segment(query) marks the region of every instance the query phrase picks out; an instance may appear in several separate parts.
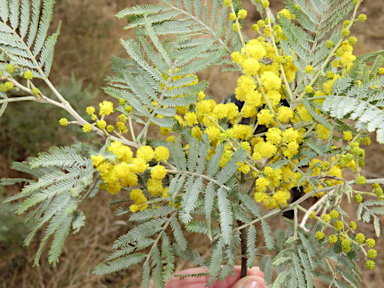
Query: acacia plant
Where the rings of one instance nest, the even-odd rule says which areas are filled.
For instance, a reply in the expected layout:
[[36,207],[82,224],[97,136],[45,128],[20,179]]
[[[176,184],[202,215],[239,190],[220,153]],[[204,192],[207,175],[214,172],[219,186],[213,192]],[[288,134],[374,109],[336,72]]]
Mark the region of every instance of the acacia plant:
[[[236,259],[242,259],[243,272],[257,262],[265,273],[265,282],[272,287],[313,287],[313,277],[323,281],[331,287],[359,287],[360,272],[356,262],[364,260],[368,270],[375,267],[375,239],[365,239],[358,226],[340,206],[341,202],[353,200],[360,203],[356,212],[358,221],[373,223],[376,234],[380,235],[379,216],[384,214],[383,179],[366,179],[361,175],[365,155],[364,146],[371,144],[370,133],[376,131],[377,140],[384,144],[384,85],[383,50],[355,57],[352,48],[358,39],[349,36],[351,28],[367,19],[357,11],[362,0],[286,0],[286,8],[272,15],[268,0],[251,0],[263,19],[252,24],[253,35],[243,35],[242,27],[247,15],[240,0],[162,0],[163,4],[133,6],[122,11],[116,16],[127,21],[126,29],[136,29],[136,39],[119,40],[128,54],[127,59],[112,57],[114,76],[109,78],[105,93],[119,100],[117,105],[105,99],[98,107],[87,107],[89,118],[84,119],[77,113],[49,80],[54,48],[59,31],[47,37],[54,0],[0,0],[0,26],[1,114],[11,102],[29,100],[58,106],[70,113],[67,119],[60,119],[60,125],[79,125],[85,133],[94,132],[106,138],[103,143],[75,143],[68,147],[53,147],[35,157],[12,165],[14,169],[31,174],[33,179],[1,179],[1,185],[25,184],[21,193],[8,198],[4,202],[25,198],[17,210],[18,215],[29,211],[25,221],[34,219],[36,225],[24,243],[30,244],[38,230],[46,229],[35,259],[36,266],[48,240],[52,238],[48,261],[55,266],[69,231],[76,233],[85,225],[85,215],[78,207],[87,199],[105,191],[120,197],[111,201],[122,204],[115,214],[125,215],[134,227],[118,238],[113,245],[115,252],[93,270],[96,275],[112,273],[142,262],[142,286],[147,288],[152,277],[155,287],[163,287],[175,271],[175,257],[184,258],[207,272],[193,276],[210,275],[209,285],[233,273]],[[203,92],[209,84],[197,78],[196,73],[213,65],[224,65],[223,72],[239,75],[234,97],[245,104],[240,108],[234,103],[217,103]],[[211,241],[211,255],[205,258],[189,246],[185,232],[203,234]],[[279,216],[285,221],[285,230],[272,229],[268,220]],[[36,79],[53,91],[56,99],[47,98],[36,85]],[[147,138],[150,126],[156,127],[165,140]],[[295,188],[303,192],[303,196],[290,204],[291,190]],[[347,181],[342,175],[345,170],[352,170],[356,178]],[[263,238],[266,246],[256,249],[256,236]],[[283,211],[294,210],[293,220],[281,216]],[[318,198],[313,206],[303,205],[311,196]],[[362,191],[362,184],[371,184],[367,191]],[[23,96],[12,96],[16,90],[23,92]],[[249,117],[249,126],[239,123]],[[255,225],[259,221],[262,225],[259,232]],[[133,130],[133,121],[141,128]],[[112,114],[119,117],[114,125]]]

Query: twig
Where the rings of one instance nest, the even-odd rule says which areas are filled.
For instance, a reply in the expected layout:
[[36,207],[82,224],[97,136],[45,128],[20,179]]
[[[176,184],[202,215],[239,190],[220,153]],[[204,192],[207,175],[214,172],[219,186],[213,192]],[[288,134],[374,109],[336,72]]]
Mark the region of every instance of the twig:
[[339,189],[333,189],[335,190],[331,191],[328,193],[313,205],[308,210],[304,216],[301,222],[300,226],[304,231],[309,232],[311,231],[305,227],[305,225],[308,219],[312,212],[333,194]]

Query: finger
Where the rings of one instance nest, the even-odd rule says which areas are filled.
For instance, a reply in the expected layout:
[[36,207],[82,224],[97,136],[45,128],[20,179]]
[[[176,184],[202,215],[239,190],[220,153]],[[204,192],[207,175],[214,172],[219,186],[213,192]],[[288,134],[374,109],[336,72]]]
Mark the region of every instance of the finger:
[[265,286],[264,280],[262,277],[256,276],[248,276],[246,277],[245,277],[236,282],[231,288],[266,288],[267,286],[266,284]]
[[[257,276],[261,278],[264,278],[264,274],[260,269],[259,267],[254,267],[250,269],[248,269],[248,273],[247,276]],[[237,266],[234,268],[236,269],[236,267],[238,267],[240,268],[240,266]]]
[[[181,287],[186,288],[202,288],[208,283],[209,276],[203,276],[198,278],[194,277],[186,277],[182,280],[178,277],[174,276],[167,282],[165,288],[177,288]],[[216,281],[210,288],[229,288],[236,284],[236,283],[241,277],[241,266],[235,266],[235,271],[234,276],[230,276],[222,281]],[[183,270],[175,273],[175,275],[204,273],[208,270],[201,268],[192,268],[190,269]],[[248,276],[255,276],[263,279],[264,275],[257,266],[252,268],[248,270]],[[150,286],[150,288],[153,288],[152,280]]]

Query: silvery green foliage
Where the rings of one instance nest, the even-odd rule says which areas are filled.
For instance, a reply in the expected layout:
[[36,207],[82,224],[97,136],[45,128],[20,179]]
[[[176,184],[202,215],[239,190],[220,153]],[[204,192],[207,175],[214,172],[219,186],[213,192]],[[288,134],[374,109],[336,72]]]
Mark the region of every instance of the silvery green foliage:
[[294,1],[288,0],[287,5],[288,10],[295,15],[299,25],[296,25],[284,17],[279,18],[279,23],[283,28],[287,39],[281,42],[285,54],[293,56],[295,65],[300,71],[297,76],[301,77],[306,85],[310,82],[311,76],[305,73],[305,67],[308,65],[314,66],[315,70],[323,69],[322,64],[329,54],[329,49],[325,46],[325,41],[331,40],[335,43],[339,42],[342,38],[340,29],[336,27],[345,20],[346,16],[353,10],[354,6],[351,1],[329,0],[311,0],[310,2],[303,0],[298,0]]
[[[113,58],[115,76],[109,78],[110,86],[105,89],[106,93],[119,99],[124,98],[129,105],[133,107],[132,116],[137,122],[143,124],[148,123],[147,119],[151,119],[153,123],[162,127],[172,127],[175,123],[173,116],[176,114],[175,106],[186,106],[195,102],[197,93],[207,88],[208,82],[202,81],[192,85],[196,78],[193,74],[213,65],[234,64],[225,57],[232,51],[239,49],[241,43],[237,34],[231,29],[226,29],[226,20],[227,10],[219,0],[212,1],[212,11],[209,13],[204,1],[164,1],[164,5],[150,5],[136,6],[125,9],[117,14],[118,18],[126,17],[128,24],[125,29],[136,28],[137,40],[129,39],[120,41],[130,56],[129,60]],[[176,35],[176,40],[172,41],[166,39],[161,41],[159,36]],[[158,108],[158,106],[166,106],[169,108]],[[182,79],[173,80],[175,76]],[[123,113],[127,113],[123,109],[119,109]],[[161,114],[162,118],[154,117]],[[233,69],[237,69],[234,65]]]
[[[53,10],[54,0],[44,0],[42,4],[40,0],[25,0],[21,1],[17,0],[0,0],[0,68],[3,72],[5,76],[9,76],[5,70],[6,64],[14,64],[21,76],[27,70],[32,71],[35,78],[47,79],[48,78],[53,60],[53,55],[54,47],[59,33],[60,25],[52,36],[47,36],[48,29],[52,18]],[[1,107],[0,112],[0,116],[3,114],[9,102],[5,102]],[[0,91],[0,98],[7,99],[7,94]]]
[[94,168],[90,159],[90,155],[96,153],[101,148],[97,143],[96,146],[85,143],[76,143],[71,146],[62,148],[54,147],[50,148],[48,152],[42,152],[35,158],[29,157],[27,161],[13,163],[12,168],[18,171],[30,174],[38,179],[36,180],[24,179],[1,179],[0,185],[13,185],[17,183],[26,183],[20,193],[8,198],[4,200],[4,203],[27,197],[17,210],[16,214],[22,214],[32,207],[35,207],[28,214],[25,221],[33,220],[35,224],[32,231],[25,240],[24,244],[29,245],[32,241],[35,234],[47,224],[45,235],[36,254],[34,264],[38,266],[40,256],[49,239],[53,236],[53,241],[49,253],[49,263],[55,265],[61,252],[65,239],[72,227],[73,233],[77,233],[84,224],[85,216],[82,211],[78,210],[78,205],[88,197],[94,197],[99,190]]
[[54,0],[46,0],[42,1],[38,0],[29,1],[9,0],[0,0],[0,67],[3,72],[8,62],[19,68],[22,76],[24,71],[29,70],[33,72],[35,78],[47,78],[49,75],[53,58],[53,52],[60,26],[52,36],[47,35],[53,12]]
[[[147,288],[152,277],[155,287],[163,287],[175,271],[175,256],[180,257],[208,271],[193,276],[210,275],[209,286],[217,279],[222,280],[233,273],[242,233],[246,231],[247,267],[253,267],[257,259],[261,258],[260,267],[265,273],[265,281],[273,287],[313,288],[313,277],[336,287],[359,287],[359,270],[356,264],[358,257],[356,252],[342,253],[341,245],[329,245],[316,239],[314,234],[322,228],[318,224],[307,233],[285,218],[287,225],[286,231],[272,230],[267,218],[279,215],[282,210],[274,209],[264,215],[247,191],[240,191],[236,178],[237,162],[243,162],[247,154],[241,148],[234,153],[225,167],[219,165],[224,149],[223,143],[218,146],[214,155],[208,161],[207,156],[210,145],[206,134],[200,142],[183,132],[174,122],[175,106],[185,106],[196,102],[198,92],[208,87],[206,82],[195,83],[193,74],[212,65],[231,64],[225,56],[242,46],[227,21],[228,9],[218,0],[213,0],[211,12],[202,0],[163,0],[163,5],[140,5],[122,10],[117,16],[128,20],[128,28],[136,28],[137,39],[120,40],[130,59],[113,58],[115,75],[109,78],[110,85],[104,91],[119,99],[124,98],[133,109],[133,119],[146,126],[152,122],[162,127],[175,127],[180,130],[180,138],[175,138],[175,143],[156,140],[148,141],[155,146],[166,145],[173,154],[167,163],[173,167],[166,179],[169,189],[167,199],[157,198],[150,201],[158,202],[158,207],[131,214],[129,208],[118,208],[117,215],[130,214],[129,219],[135,226],[116,240],[113,247],[116,251],[94,269],[94,274],[101,275],[118,271],[139,263],[143,265],[142,286]],[[34,175],[39,180],[17,179],[2,179],[1,184],[27,183],[21,193],[10,198],[6,202],[27,197],[17,212],[22,213],[34,205],[40,205],[26,217],[37,221],[36,227],[27,239],[26,244],[30,243],[36,232],[47,222],[46,233],[35,258],[35,265],[49,239],[53,235],[49,261],[56,264],[65,239],[71,228],[76,232],[84,225],[85,216],[77,207],[84,200],[97,194],[99,189],[96,173],[89,158],[94,154],[100,154],[107,160],[117,157],[106,151],[109,141],[103,147],[77,143],[69,147],[55,148],[23,163],[15,163],[13,168]],[[331,32],[331,39],[337,43],[340,39],[340,31],[335,28],[352,9],[350,0],[298,0],[286,2],[291,12],[297,15],[298,26],[281,17],[278,21],[286,33],[287,39],[281,44],[285,53],[293,56],[298,72],[299,83],[309,84],[311,76],[304,73],[305,65],[313,65],[316,69],[325,70],[322,64],[329,52],[324,43],[324,36]],[[44,1],[40,18],[40,0],[1,1],[0,9],[1,27],[0,44],[22,69],[37,71],[38,77],[48,77],[56,34],[46,39],[46,33],[52,13],[53,1]],[[374,67],[361,69],[356,63],[349,73],[350,80],[362,80],[362,86],[352,87],[348,79],[335,83],[333,97],[355,97],[357,105],[362,105],[361,112],[352,118],[348,101],[326,101],[323,108],[308,100],[302,101],[309,113],[320,123],[333,130],[347,130],[340,120],[332,126],[316,113],[314,109],[323,109],[336,118],[348,117],[359,120],[359,126],[368,125],[373,131],[381,125],[367,116],[372,111],[382,111],[382,96],[371,87],[382,86],[382,78],[373,78],[375,68],[382,59],[380,54],[371,53],[358,59],[361,64],[376,58]],[[325,144],[307,141],[308,145],[297,157],[304,157],[296,166],[304,166],[317,155],[328,157],[331,140]],[[379,234],[377,215],[383,215],[382,201],[362,203],[357,215],[367,222],[373,219],[377,234]],[[187,232],[206,237],[211,241],[211,254],[207,258],[190,248],[185,236]],[[139,177],[144,189],[147,174]],[[169,34],[176,35],[176,40],[163,39]],[[266,245],[256,249],[260,237]],[[189,145],[188,152],[183,149],[181,141]],[[127,199],[117,199],[113,203],[125,203]],[[331,268],[328,259],[336,263],[336,268]],[[308,180],[309,170],[300,181]],[[277,169],[288,162],[274,164]],[[325,82],[325,77],[321,76],[319,82]],[[118,111],[126,113],[121,105]],[[173,76],[182,76],[175,81]],[[342,102],[344,107],[335,107]],[[252,1],[259,8],[260,3]],[[168,108],[156,108],[161,105]],[[361,98],[363,92],[368,94]],[[254,226],[259,222],[261,227]]]
[[[283,28],[287,39],[281,41],[281,46],[285,54],[293,56],[295,65],[299,70],[297,76],[303,87],[311,82],[313,75],[305,73],[305,67],[310,64],[315,70],[323,73],[327,70],[331,70],[330,64],[323,65],[331,50],[324,43],[330,39],[334,44],[342,40],[341,31],[338,26],[354,8],[352,1],[329,0],[313,0],[309,1],[299,0],[293,1],[289,0],[286,5],[290,12],[296,15],[297,22],[301,25],[296,25],[283,16],[277,20]],[[333,88],[332,96],[327,98],[323,105],[322,109],[336,119],[351,119],[355,121],[357,130],[366,129],[370,132],[376,131],[378,143],[384,143],[384,98],[382,90],[384,83],[384,77],[376,77],[377,72],[384,60],[384,51],[373,52],[358,57],[349,73],[349,77],[337,80]],[[307,111],[320,123],[329,128],[324,119],[311,111],[306,104]],[[365,64],[369,61],[375,61],[372,67]],[[326,80],[320,76],[319,83]],[[361,81],[359,85],[357,81]]]
[[[377,135],[377,141],[384,144],[384,93],[382,89],[384,86],[384,76],[376,76],[377,70],[383,63],[384,57],[380,54],[375,58],[375,62],[372,67],[364,64],[358,59],[350,71],[350,76],[345,78],[336,80],[332,91],[332,95],[327,98],[323,105],[323,109],[328,112],[337,119],[351,119],[356,121],[356,126],[357,130],[367,129],[370,133],[376,131]],[[352,84],[359,80],[361,84]]]

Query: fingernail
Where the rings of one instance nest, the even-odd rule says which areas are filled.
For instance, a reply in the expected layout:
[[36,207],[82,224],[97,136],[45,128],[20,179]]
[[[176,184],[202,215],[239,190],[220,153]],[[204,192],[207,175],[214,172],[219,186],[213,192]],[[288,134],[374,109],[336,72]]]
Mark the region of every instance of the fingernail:
[[252,281],[253,282],[249,282],[245,284],[242,288],[256,288],[261,287],[260,283]]

